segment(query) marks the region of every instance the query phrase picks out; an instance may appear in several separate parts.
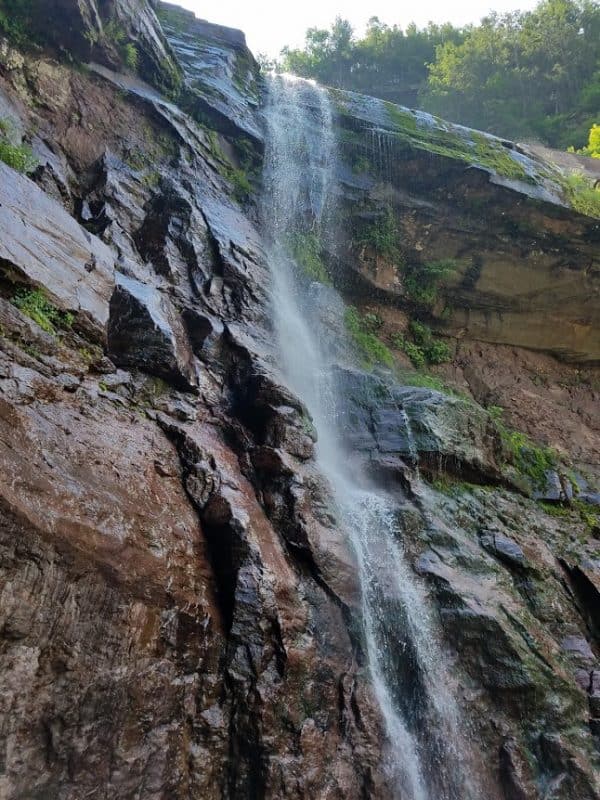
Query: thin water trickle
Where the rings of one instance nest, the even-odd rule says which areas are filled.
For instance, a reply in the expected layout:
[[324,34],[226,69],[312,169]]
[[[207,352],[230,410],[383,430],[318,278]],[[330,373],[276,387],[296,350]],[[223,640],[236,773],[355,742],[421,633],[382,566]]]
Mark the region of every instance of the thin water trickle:
[[[339,518],[356,554],[362,593],[362,617],[364,645],[371,680],[385,723],[390,746],[389,768],[396,796],[405,800],[477,800],[461,765],[459,717],[425,595],[404,554],[396,502],[384,492],[375,491],[363,474],[351,467],[337,420],[345,399],[336,383],[332,362],[331,331],[319,316],[310,285],[294,258],[293,238],[309,234],[324,238],[334,220],[336,147],[331,106],[327,92],[313,83],[285,76],[271,78],[266,109],[266,148],[262,215],[272,276],[272,305],[282,378],[308,407],[318,434],[317,457],[320,468],[331,484]],[[405,417],[407,436],[411,437],[409,420]]]

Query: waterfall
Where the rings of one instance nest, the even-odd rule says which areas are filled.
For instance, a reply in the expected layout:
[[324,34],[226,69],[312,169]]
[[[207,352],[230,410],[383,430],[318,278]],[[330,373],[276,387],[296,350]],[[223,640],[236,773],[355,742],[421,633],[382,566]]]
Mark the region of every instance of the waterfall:
[[[343,434],[336,421],[345,400],[336,386],[335,353],[342,352],[348,344],[334,340],[336,335],[322,319],[322,305],[314,302],[314,287],[303,272],[293,243],[303,236],[328,237],[334,241],[336,146],[328,92],[310,82],[284,76],[270,78],[266,110],[266,149],[262,217],[271,272],[273,317],[282,379],[308,406],[318,435],[317,458],[321,471],[330,482],[338,517],[355,552],[362,591],[363,642],[370,677],[389,737],[389,769],[395,797],[403,800],[476,800],[463,764],[460,721],[452,690],[452,682],[435,635],[435,628],[424,592],[404,554],[396,499],[372,486],[345,449]],[[336,337],[345,338],[341,325]]]

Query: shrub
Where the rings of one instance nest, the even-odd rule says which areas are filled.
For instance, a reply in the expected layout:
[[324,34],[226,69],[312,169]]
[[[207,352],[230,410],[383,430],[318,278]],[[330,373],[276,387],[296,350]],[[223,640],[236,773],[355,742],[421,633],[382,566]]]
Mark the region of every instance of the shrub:
[[458,269],[459,262],[454,259],[443,259],[438,261],[408,266],[404,269],[404,286],[408,295],[414,302],[427,307],[433,306],[438,298],[438,289],[443,280]]
[[139,54],[137,48],[134,44],[130,42],[125,45],[122,52],[123,59],[126,65],[131,71],[136,72],[138,68],[139,62]]
[[399,334],[392,334],[392,343],[407,354],[415,367],[421,368],[427,364],[437,365],[451,360],[451,350],[446,342],[434,338],[432,331],[428,326],[417,320],[410,321],[409,329],[414,341],[409,341]]
[[102,37],[105,41],[114,45],[118,52],[123,63],[133,72],[137,72],[139,64],[139,53],[135,44],[128,40],[128,36],[127,32],[121,23],[116,19],[111,19],[103,27]]
[[569,147],[568,151],[591,157],[592,158],[600,159],[600,124],[593,124],[589,132],[588,141],[588,145],[577,151],[574,147]]
[[360,355],[364,366],[370,370],[379,363],[391,368],[394,363],[393,355],[383,342],[369,329],[369,323],[365,321],[356,308],[348,307],[345,312],[344,319],[347,330]]
[[418,369],[424,367],[426,363],[426,357],[422,348],[418,345],[410,341],[404,340],[402,348],[405,353],[410,359],[414,366]]
[[16,135],[10,122],[4,119],[0,119],[0,159],[14,169],[22,173],[28,173],[34,170],[37,166],[38,162],[32,150],[27,145],[15,143],[14,139]]
[[434,340],[429,344],[425,350],[425,355],[428,362],[433,365],[437,365],[449,362],[452,358],[450,346],[446,342],[439,340]]
[[33,43],[39,38],[37,33],[33,29],[33,20],[34,4],[33,0],[2,0],[0,11],[0,29],[16,46],[23,46],[29,43]]
[[41,289],[18,289],[13,299],[14,305],[33,320],[46,332],[55,335],[57,327],[70,328],[74,320],[73,314],[69,312],[63,312],[58,309],[50,302]]
[[409,328],[412,334],[414,340],[417,344],[422,346],[425,345],[431,341],[432,335],[430,328],[424,324],[417,320],[412,320],[409,325]]
[[402,262],[398,230],[392,209],[388,205],[382,214],[371,222],[364,224],[357,234],[356,241],[360,244],[372,247],[376,254],[383,257],[392,262]]
[[383,325],[383,320],[379,314],[372,312],[366,312],[363,317],[362,320],[364,328],[369,331],[374,333],[380,329]]
[[541,488],[545,485],[547,471],[557,468],[558,462],[556,454],[551,448],[538,446],[525,433],[507,428],[503,421],[504,408],[497,406],[491,406],[487,410],[497,427],[509,461],[519,473],[529,478],[534,488]]
[[595,188],[587,177],[580,172],[574,172],[565,178],[565,190],[567,198],[574,210],[591,217],[600,218],[600,189]]

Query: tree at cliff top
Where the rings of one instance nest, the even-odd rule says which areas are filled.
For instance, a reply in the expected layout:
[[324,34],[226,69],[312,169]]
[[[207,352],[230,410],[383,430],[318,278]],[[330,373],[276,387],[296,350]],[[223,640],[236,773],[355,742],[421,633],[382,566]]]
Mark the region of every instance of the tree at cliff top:
[[589,132],[588,141],[587,145],[579,150],[576,150],[572,147],[568,148],[570,152],[575,152],[581,155],[585,155],[593,158],[600,159],[600,125],[594,124]]
[[338,17],[329,31],[313,28],[307,30],[304,49],[283,48],[280,67],[284,70],[334,87],[351,89],[402,104],[415,105],[420,91],[427,79],[427,64],[434,60],[437,47],[449,42],[460,44],[464,39],[464,33],[450,24],[440,26],[430,23],[424,30],[411,23],[405,31],[397,26],[390,27],[380,22],[377,17],[370,18],[364,39],[356,39],[352,27],[348,21]]
[[544,0],[532,11],[488,16],[478,25],[458,29],[449,24],[440,26],[431,24],[423,30],[411,25],[404,31],[397,26],[389,27],[373,17],[364,37],[357,40],[349,23],[338,18],[329,31],[313,28],[307,32],[305,48],[301,50],[283,49],[281,64],[283,69],[335,86],[352,89],[403,104],[417,105],[451,120],[513,138],[537,138],[555,146],[584,145],[590,125],[597,121],[600,110],[600,5],[590,0]]

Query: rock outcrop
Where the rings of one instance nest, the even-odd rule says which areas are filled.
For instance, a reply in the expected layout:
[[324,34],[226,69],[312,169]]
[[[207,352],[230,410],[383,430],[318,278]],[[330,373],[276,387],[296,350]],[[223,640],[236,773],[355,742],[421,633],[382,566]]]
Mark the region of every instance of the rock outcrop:
[[[254,198],[262,166],[261,76],[241,33],[205,23],[164,4],[115,0],[110,9],[92,2],[55,3],[66,24],[47,27],[35,48],[0,40],[0,112],[32,147],[39,164],[26,178],[0,162],[0,796],[16,798],[249,798],[391,798],[382,720],[371,688],[358,623],[360,596],[354,555],[337,523],[328,487],[314,464],[314,435],[306,409],[278,379],[268,304],[269,275]],[[406,550],[436,609],[469,733],[487,755],[473,767],[486,799],[596,800],[600,709],[597,518],[592,503],[545,506],[533,500],[506,467],[506,444],[496,418],[482,406],[504,405],[522,428],[554,434],[543,408],[566,410],[561,451],[567,452],[580,417],[586,420],[575,455],[576,479],[593,497],[599,450],[592,368],[563,367],[581,380],[572,391],[549,384],[522,389],[531,357],[562,371],[552,356],[494,347],[500,341],[590,362],[598,359],[597,222],[568,208],[558,174],[534,155],[430,121],[341,92],[336,97],[345,164],[339,177],[340,213],[360,227],[393,209],[406,265],[455,258],[459,270],[428,310],[432,326],[461,337],[455,360],[442,369],[470,398],[399,384],[389,372],[370,373],[342,363],[350,401],[344,412],[349,446],[402,501],[399,514]],[[413,306],[396,264],[354,239],[325,253],[335,285],[359,305],[376,308],[390,328]],[[136,48],[138,69],[123,70],[126,44]],[[77,67],[60,57],[66,51],[91,65]],[[433,129],[437,151],[424,141]]]
[[[340,212],[351,236],[348,247],[331,255],[339,281],[364,301],[365,296],[384,307],[422,305],[434,326],[449,335],[545,351],[579,363],[597,363],[600,359],[598,320],[600,316],[600,265],[598,261],[600,221],[574,211],[563,173],[537,151],[438,120],[423,112],[412,112],[375,99],[335,91],[345,167],[339,178],[343,187]],[[447,270],[440,293],[423,295],[411,291],[410,277],[426,280],[441,264]],[[375,233],[385,225],[388,212],[393,217],[398,245],[378,248]]]

